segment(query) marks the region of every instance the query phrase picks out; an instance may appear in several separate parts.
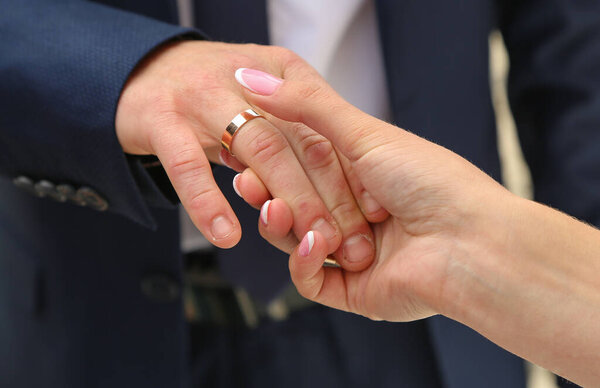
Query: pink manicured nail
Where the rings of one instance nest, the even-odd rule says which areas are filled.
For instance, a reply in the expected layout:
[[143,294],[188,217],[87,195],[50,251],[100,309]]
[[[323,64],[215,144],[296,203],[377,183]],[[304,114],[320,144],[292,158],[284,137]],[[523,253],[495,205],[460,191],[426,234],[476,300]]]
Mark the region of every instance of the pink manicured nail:
[[233,179],[233,187],[237,195],[243,198],[243,197],[238,187],[239,181],[239,179],[241,175],[241,173],[238,173]]
[[314,233],[313,231],[309,231],[304,237],[301,242],[299,246],[299,250],[298,251],[299,255],[305,257],[309,255],[313,247],[314,243]]
[[236,70],[235,75],[236,80],[243,86],[253,92],[262,95],[269,96],[275,92],[283,81],[283,80],[270,74],[257,70],[245,68],[240,68]]
[[272,200],[269,200],[265,202],[261,208],[260,215],[260,217],[263,223],[266,225],[268,224],[268,212],[271,201]]

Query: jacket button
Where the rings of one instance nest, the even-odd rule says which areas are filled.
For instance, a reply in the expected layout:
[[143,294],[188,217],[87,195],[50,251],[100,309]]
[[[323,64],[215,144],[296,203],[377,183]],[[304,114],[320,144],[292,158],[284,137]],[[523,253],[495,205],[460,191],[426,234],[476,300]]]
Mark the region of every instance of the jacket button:
[[86,206],[88,206],[93,209],[99,211],[104,211],[108,209],[108,202],[95,191],[88,187],[82,187],[77,190],[77,196],[84,202]]
[[60,184],[55,186],[54,190],[50,193],[47,195],[56,201],[61,203],[65,202],[70,198],[64,190],[63,187],[69,185],[66,185]]
[[29,178],[25,176],[20,176],[13,179],[13,183],[15,186],[28,192],[31,194],[37,195],[36,191],[34,187],[34,182]]
[[67,200],[79,206],[85,206],[85,202],[80,198],[76,195],[76,191],[74,187],[68,184],[60,184],[56,186],[56,193],[60,198],[64,198],[63,202]]
[[180,292],[180,286],[173,278],[165,274],[154,274],[152,275],[148,275],[143,278],[140,285],[142,293],[151,300],[157,302],[170,302],[178,299]]
[[34,189],[35,191],[37,196],[41,198],[48,196],[52,196],[55,192],[55,185],[49,181],[45,180],[41,180],[36,183],[35,182]]

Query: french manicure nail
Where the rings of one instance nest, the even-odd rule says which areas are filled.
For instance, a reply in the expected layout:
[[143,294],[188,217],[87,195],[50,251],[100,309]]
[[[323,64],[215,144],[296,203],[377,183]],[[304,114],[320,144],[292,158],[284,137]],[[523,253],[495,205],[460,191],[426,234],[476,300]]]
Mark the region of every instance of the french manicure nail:
[[279,87],[283,81],[283,80],[265,72],[253,69],[243,68],[238,68],[235,73],[235,79],[243,86],[253,92],[262,95],[268,96],[273,94]]
[[299,255],[305,257],[309,255],[313,247],[314,243],[314,233],[313,231],[309,231],[304,237],[301,242],[298,251]]
[[311,229],[314,230],[318,231],[328,240],[335,238],[337,234],[336,228],[335,228],[328,222],[324,219],[320,218],[312,225]]
[[241,173],[237,173],[233,179],[233,186],[234,190],[238,196],[243,198],[243,197],[238,187],[239,181],[239,179],[241,175]]
[[229,165],[225,160],[223,156],[224,156],[223,152],[228,152],[224,150],[221,150],[218,156],[221,163],[224,166],[231,168]]
[[373,198],[369,192],[365,191],[364,191],[361,196],[361,204],[364,212],[365,210],[366,214],[372,214],[380,210],[381,209],[381,205]]
[[367,236],[362,234],[358,234],[347,239],[343,246],[343,254],[345,259],[350,262],[360,262],[369,258],[373,254],[374,248],[372,241]]
[[266,225],[268,224],[268,212],[271,201],[272,200],[268,200],[262,205],[260,213],[260,217],[265,226]]
[[211,233],[214,239],[223,239],[229,236],[233,231],[233,224],[229,219],[224,216],[218,216],[213,219],[211,227]]

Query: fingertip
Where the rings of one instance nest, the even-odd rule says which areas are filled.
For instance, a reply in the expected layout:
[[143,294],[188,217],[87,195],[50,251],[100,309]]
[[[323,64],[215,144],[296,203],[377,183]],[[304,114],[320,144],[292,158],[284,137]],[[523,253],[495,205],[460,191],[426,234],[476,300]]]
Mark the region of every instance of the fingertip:
[[233,182],[234,189],[238,195],[244,199],[249,205],[257,209],[259,209],[265,202],[271,198],[271,196],[268,190],[258,176],[254,172],[251,168],[246,168],[243,172],[235,176]]
[[212,244],[220,248],[224,248],[226,249],[234,247],[241,240],[241,227],[239,222],[235,216],[227,215],[218,215],[212,219],[209,228],[208,233],[204,233]]
[[389,214],[377,201],[369,192],[363,189],[364,190],[360,193],[358,202],[365,217],[369,222],[380,222],[386,219],[388,214]]
[[327,253],[327,243],[324,237],[317,231],[309,231],[303,238],[301,242],[292,253],[290,256],[289,265],[290,275],[293,282],[300,294],[309,299],[313,299],[317,298],[323,286],[325,278],[325,272],[323,266]]
[[305,234],[299,245],[292,254],[294,264],[290,269],[302,276],[312,276],[321,269],[327,255],[327,240],[317,231],[313,231],[311,230]]
[[390,213],[386,210],[382,208],[379,209],[379,210],[373,213],[363,213],[365,217],[369,223],[380,223],[386,220],[390,215]]
[[286,236],[291,232],[293,224],[293,214],[290,208],[285,201],[279,198],[276,198],[272,200],[266,201],[261,208],[259,226],[264,232],[263,236],[268,239],[273,238],[282,238]]
[[352,272],[362,271],[371,265],[375,256],[375,246],[372,235],[370,231],[363,233],[357,233],[345,239],[341,246],[335,253],[335,257],[339,265],[346,270]]
[[245,170],[246,166],[240,162],[232,155],[224,149],[221,149],[218,154],[219,161],[222,165],[231,169],[239,173]]
[[243,198],[243,196],[239,188],[239,182],[241,175],[241,173],[239,173],[235,175],[232,181],[232,183],[234,190],[239,197]]

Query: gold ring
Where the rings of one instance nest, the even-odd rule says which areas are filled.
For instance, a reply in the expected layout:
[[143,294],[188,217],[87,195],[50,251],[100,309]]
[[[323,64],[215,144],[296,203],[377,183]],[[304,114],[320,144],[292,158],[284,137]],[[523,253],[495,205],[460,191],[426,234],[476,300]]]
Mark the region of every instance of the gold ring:
[[325,267],[342,268],[332,256],[328,256],[325,260],[323,266]]
[[253,119],[261,117],[264,118],[264,117],[252,109],[247,109],[234,117],[228,125],[222,136],[221,143],[223,147],[233,156],[233,154],[231,150],[233,139],[238,130],[249,121]]

